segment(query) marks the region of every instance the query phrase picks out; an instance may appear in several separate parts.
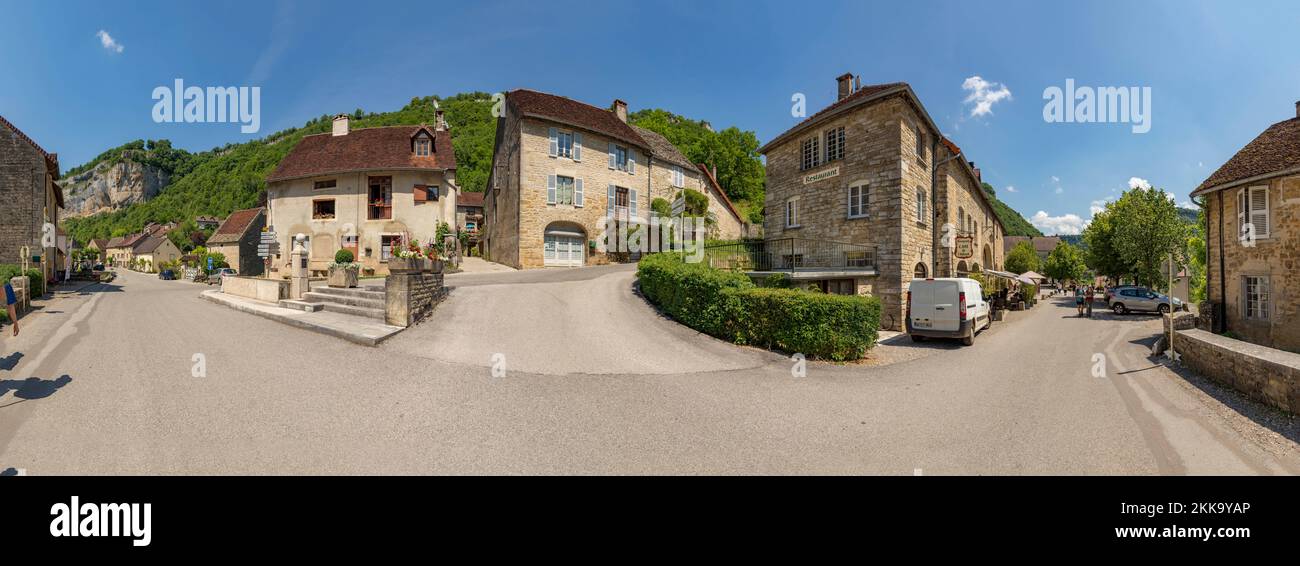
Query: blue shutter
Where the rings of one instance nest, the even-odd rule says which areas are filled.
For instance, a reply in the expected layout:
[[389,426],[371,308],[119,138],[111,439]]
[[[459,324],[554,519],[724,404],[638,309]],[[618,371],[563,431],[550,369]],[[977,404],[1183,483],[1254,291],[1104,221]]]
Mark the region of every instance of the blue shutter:
[[581,208],[584,204],[583,183],[583,178],[576,178],[575,182],[574,205]]
[[558,133],[557,128],[552,127],[548,129],[549,139],[549,156],[556,157],[558,153]]
[[634,188],[629,191],[629,218],[637,218],[637,192]]
[[548,175],[547,182],[547,204],[556,204],[556,188],[557,182],[556,175]]
[[581,161],[582,141],[582,137],[583,137],[581,133],[573,133],[574,144],[572,158],[575,161]]
[[608,169],[615,169],[616,157],[615,153],[616,151],[616,145],[612,142],[608,144]]
[[616,198],[616,187],[612,184],[608,184],[607,205],[607,217],[613,217],[614,213]]

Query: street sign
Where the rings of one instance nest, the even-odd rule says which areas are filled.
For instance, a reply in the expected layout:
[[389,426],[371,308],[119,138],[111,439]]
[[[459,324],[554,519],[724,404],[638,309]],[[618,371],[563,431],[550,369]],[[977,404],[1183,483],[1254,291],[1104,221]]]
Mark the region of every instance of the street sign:
[[686,204],[685,200],[684,195],[679,197],[672,204],[672,209],[671,211],[673,216],[678,216],[684,213]]
[[956,238],[956,243],[955,256],[960,259],[967,259],[973,257],[973,237],[969,236],[960,236]]
[[207,258],[207,267],[208,271],[214,270],[213,269],[214,265],[214,261],[212,257],[210,256],[208,257]]

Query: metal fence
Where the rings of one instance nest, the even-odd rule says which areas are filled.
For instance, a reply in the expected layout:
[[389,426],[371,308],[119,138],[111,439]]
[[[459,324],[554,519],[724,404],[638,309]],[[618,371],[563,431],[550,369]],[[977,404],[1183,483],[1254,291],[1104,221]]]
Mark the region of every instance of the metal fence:
[[705,255],[710,266],[715,268],[742,271],[836,271],[872,270],[876,268],[877,246],[871,246],[831,241],[785,238],[781,239],[744,241],[706,246]]

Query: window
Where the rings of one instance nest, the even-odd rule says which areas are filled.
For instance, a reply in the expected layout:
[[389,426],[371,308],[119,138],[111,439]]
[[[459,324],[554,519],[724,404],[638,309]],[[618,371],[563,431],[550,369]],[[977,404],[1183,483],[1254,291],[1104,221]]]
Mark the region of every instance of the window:
[[914,272],[913,276],[917,279],[924,279],[928,277],[928,270],[927,266],[923,263],[917,263],[914,268]]
[[335,188],[337,184],[335,179],[328,179],[330,180],[315,181],[313,188],[315,190],[321,190],[331,188]]
[[1269,320],[1269,278],[1264,276],[1245,276],[1243,287],[1244,315],[1246,319]]
[[967,221],[965,213],[963,208],[959,207],[958,220],[958,225],[957,227],[959,235],[963,235],[966,229]]
[[966,277],[969,272],[967,264],[965,261],[960,261],[956,268],[958,277]]
[[573,154],[573,134],[570,132],[558,132],[556,137],[557,141],[557,156],[561,157],[572,158]]
[[916,190],[916,222],[924,224],[928,221],[927,208],[927,196],[923,188],[919,187]]
[[429,156],[431,153],[431,148],[432,144],[430,139],[424,135],[416,139],[415,144],[415,154],[418,156]]
[[1253,245],[1254,238],[1268,238],[1270,234],[1270,207],[1268,191],[1268,187],[1264,185],[1241,189],[1238,193],[1238,205],[1239,237],[1242,244]]
[[673,166],[672,171],[673,186],[679,188],[684,188],[684,174],[682,168],[679,166]]
[[436,185],[417,185],[413,186],[413,195],[415,204],[421,204],[430,201],[438,201],[440,194],[440,188]]
[[400,235],[381,235],[381,261],[387,261],[393,257],[394,247],[400,240]]
[[799,227],[798,218],[798,203],[796,199],[791,199],[786,202],[785,217],[785,226],[788,228],[795,228]]
[[822,290],[827,294],[846,295],[856,295],[857,286],[855,280],[851,279],[836,279],[825,281],[822,286]]
[[548,129],[549,143],[549,155],[552,157],[560,157],[569,158],[575,161],[581,161],[582,137],[580,133],[561,131],[557,128],[552,127]]
[[630,152],[628,148],[614,144],[610,144],[610,168],[628,172],[633,172],[634,165],[631,163]]
[[575,181],[573,177],[557,176],[555,204],[570,205],[574,204]]
[[368,220],[392,219],[392,178],[388,176],[381,177],[369,177],[368,208]]
[[313,206],[313,220],[331,220],[335,219],[335,199],[328,199],[326,200],[314,200],[312,204]]
[[869,185],[865,183],[860,183],[849,187],[848,198],[848,218],[862,218],[868,216],[869,208]]
[[804,141],[802,147],[802,162],[801,169],[804,170],[810,169],[819,165],[820,149],[817,137],[815,137]]
[[845,267],[856,267],[861,268],[870,267],[870,260],[866,251],[844,251]]
[[827,131],[825,134],[826,140],[826,154],[825,161],[828,162],[844,158],[845,128],[841,126]]
[[925,137],[917,126],[913,125],[911,127],[915,141],[915,151],[918,161],[923,162],[925,161],[926,149]]

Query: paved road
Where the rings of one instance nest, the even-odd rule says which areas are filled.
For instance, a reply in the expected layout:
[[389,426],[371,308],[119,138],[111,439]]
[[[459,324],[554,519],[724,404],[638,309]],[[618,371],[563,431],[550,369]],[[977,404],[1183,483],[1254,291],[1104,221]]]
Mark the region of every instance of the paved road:
[[[630,291],[633,273],[624,266],[586,270],[456,275],[449,279],[457,288],[437,317],[373,350],[281,325],[200,300],[200,286],[125,272],[115,284],[54,299],[26,320],[20,337],[0,340],[0,468],[23,468],[28,474],[459,473],[721,473],[1058,474],[1298,473],[1297,425],[1193,377],[1180,376],[1146,359],[1145,346],[1159,327],[1150,317],[1075,319],[1069,305],[1039,307],[985,332],[971,348],[929,343],[883,346],[916,359],[883,367],[809,364],[807,377],[791,378],[790,363],[780,356],[726,345],[657,319]],[[507,375],[493,378],[488,350],[506,354]],[[1106,378],[1092,377],[1093,355],[1105,355]],[[609,336],[601,327],[643,333],[641,337]],[[580,371],[594,360],[619,371]],[[196,354],[202,354],[204,377],[193,377]],[[566,328],[571,321],[603,325],[593,329]],[[604,326],[605,316],[630,317]]]

